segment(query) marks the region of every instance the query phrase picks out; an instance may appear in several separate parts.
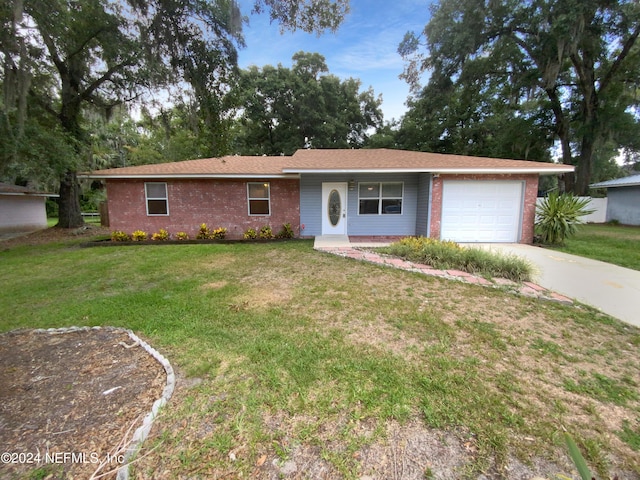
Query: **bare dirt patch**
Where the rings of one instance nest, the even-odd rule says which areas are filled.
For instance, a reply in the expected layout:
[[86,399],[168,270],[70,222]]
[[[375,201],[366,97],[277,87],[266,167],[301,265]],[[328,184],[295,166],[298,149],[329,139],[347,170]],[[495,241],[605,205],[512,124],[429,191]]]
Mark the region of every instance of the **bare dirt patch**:
[[76,239],[87,240],[99,235],[109,235],[111,231],[107,228],[89,224],[85,224],[84,226],[73,229],[65,229],[57,227],[53,227],[25,234],[15,235],[0,235],[0,251],[20,246],[28,246],[41,245],[49,243],[64,242]]
[[265,285],[261,287],[251,287],[243,292],[238,298],[237,306],[241,304],[242,308],[261,309],[285,304],[291,300],[292,294],[290,286],[286,284],[273,284],[271,285]]
[[20,478],[37,469],[51,478],[88,478],[110,454],[113,458],[106,470],[120,466],[114,450],[132,424],[137,428],[156,400],[161,396],[166,380],[164,368],[140,346],[136,346],[127,333],[121,330],[103,328],[61,333],[52,333],[37,331],[21,331],[2,334],[0,344],[0,443],[4,451],[14,455],[0,465],[0,478]]
[[229,283],[225,281],[216,281],[214,282],[210,282],[203,285],[201,287],[205,290],[218,290],[224,288]]

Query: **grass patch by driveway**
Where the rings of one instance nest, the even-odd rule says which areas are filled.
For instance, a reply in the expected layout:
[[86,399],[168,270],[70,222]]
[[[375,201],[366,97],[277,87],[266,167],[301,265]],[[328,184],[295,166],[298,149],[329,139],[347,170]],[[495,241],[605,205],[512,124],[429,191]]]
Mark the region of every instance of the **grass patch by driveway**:
[[[313,251],[311,241],[272,244],[182,245],[82,248],[62,244],[13,248],[0,252],[3,276],[0,292],[0,330],[78,325],[110,325],[131,328],[168,357],[180,375],[176,393],[157,420],[144,451],[160,445],[137,465],[134,478],[218,478],[223,477],[294,478],[298,473],[313,478],[393,478],[403,471],[405,478],[437,478],[450,471],[450,478],[476,478],[481,471],[491,478],[530,478],[536,474],[571,473],[561,434],[566,429],[576,440],[593,470],[603,476],[640,477],[637,446],[640,429],[640,400],[636,394],[640,381],[640,331],[585,307],[572,307],[515,296],[503,292],[359,262]],[[528,474],[518,477],[517,471],[528,466]]]
[[588,224],[580,226],[577,235],[566,240],[564,246],[552,248],[565,252],[610,263],[636,270],[640,270],[640,227],[603,224]]

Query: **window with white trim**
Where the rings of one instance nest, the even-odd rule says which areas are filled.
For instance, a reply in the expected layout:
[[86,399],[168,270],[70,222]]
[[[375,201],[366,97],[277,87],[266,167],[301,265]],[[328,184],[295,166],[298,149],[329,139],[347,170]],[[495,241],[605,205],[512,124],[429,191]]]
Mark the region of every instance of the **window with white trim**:
[[359,215],[367,215],[402,214],[403,186],[403,182],[364,182],[359,184]]
[[148,216],[169,216],[168,201],[167,184],[163,182],[149,182],[145,184],[145,192],[147,211]]
[[248,211],[250,216],[270,216],[270,186],[269,182],[250,182],[247,184],[248,206]]

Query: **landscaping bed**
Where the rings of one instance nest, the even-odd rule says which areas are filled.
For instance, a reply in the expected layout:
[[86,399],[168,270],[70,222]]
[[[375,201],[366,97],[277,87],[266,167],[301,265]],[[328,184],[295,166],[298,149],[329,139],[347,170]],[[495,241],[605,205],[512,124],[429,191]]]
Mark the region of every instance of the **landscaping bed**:
[[457,270],[490,278],[498,277],[517,282],[525,282],[531,280],[533,269],[532,265],[525,260],[516,256],[502,255],[477,248],[461,246],[454,242],[422,237],[406,237],[386,247],[377,249],[379,252],[406,259],[410,261],[425,264],[437,269],[446,270]]
[[0,336],[0,386],[0,441],[5,456],[0,467],[0,477],[5,478],[80,478],[88,479],[92,474],[103,474],[123,466],[128,442],[156,401],[161,397],[166,379],[164,367],[121,330],[107,329],[90,329],[61,333],[39,332],[28,330],[6,333]]

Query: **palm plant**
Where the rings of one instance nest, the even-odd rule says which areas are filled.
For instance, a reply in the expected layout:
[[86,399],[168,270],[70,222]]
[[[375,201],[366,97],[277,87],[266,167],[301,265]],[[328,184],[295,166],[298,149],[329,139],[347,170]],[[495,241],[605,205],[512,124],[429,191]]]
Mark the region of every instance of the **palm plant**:
[[581,217],[593,213],[593,209],[587,209],[590,199],[577,197],[570,194],[559,194],[555,191],[546,196],[536,208],[536,228],[541,238],[542,243],[549,244],[563,244],[565,239],[575,234],[579,225],[584,223]]

